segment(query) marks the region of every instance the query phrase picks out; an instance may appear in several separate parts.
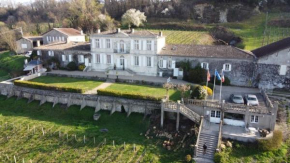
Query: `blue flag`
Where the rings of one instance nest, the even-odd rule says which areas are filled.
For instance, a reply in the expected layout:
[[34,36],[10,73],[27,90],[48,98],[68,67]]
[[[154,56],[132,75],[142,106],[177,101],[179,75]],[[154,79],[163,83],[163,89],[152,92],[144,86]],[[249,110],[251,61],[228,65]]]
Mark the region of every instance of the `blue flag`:
[[221,76],[219,74],[217,70],[215,70],[215,75],[218,80],[221,80]]

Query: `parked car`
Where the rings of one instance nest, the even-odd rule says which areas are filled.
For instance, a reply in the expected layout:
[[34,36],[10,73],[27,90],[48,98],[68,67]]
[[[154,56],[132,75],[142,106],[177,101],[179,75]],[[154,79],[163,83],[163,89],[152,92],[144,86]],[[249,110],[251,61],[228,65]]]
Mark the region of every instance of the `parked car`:
[[231,102],[238,104],[244,104],[244,100],[242,95],[231,94],[230,98]]
[[259,104],[258,100],[256,96],[257,95],[253,95],[250,94],[246,95],[245,96],[245,101],[247,104],[248,105],[254,106],[258,106]]

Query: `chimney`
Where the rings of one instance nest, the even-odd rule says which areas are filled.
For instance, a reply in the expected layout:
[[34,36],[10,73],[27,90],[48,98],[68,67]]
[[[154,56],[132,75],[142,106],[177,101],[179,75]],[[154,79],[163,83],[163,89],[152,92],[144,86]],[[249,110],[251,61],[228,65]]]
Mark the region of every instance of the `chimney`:
[[135,31],[133,27],[131,30],[131,33],[134,33]]
[[117,33],[121,32],[121,29],[119,27],[117,30]]
[[164,36],[163,35],[162,31],[160,31],[159,34],[160,37]]
[[101,32],[101,30],[99,29],[97,29],[97,33],[100,34]]

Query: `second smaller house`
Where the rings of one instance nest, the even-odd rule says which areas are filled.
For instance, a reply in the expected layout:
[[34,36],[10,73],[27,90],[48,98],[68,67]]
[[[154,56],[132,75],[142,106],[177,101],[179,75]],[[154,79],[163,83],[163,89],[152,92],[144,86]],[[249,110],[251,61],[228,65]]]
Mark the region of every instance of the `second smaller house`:
[[63,42],[67,43],[74,42],[85,42],[85,34],[84,36],[82,29],[81,31],[71,28],[53,28],[53,29],[43,34],[44,44],[44,45],[59,42]]
[[26,72],[28,72],[28,75],[34,74],[42,72],[44,72],[47,70],[43,68],[42,63],[40,60],[31,60],[29,63],[25,64],[24,69],[23,71]]
[[17,48],[16,52],[19,54],[22,54],[33,50],[34,47],[42,46],[43,42],[42,36],[25,36],[27,37],[22,37],[22,38],[16,41]]

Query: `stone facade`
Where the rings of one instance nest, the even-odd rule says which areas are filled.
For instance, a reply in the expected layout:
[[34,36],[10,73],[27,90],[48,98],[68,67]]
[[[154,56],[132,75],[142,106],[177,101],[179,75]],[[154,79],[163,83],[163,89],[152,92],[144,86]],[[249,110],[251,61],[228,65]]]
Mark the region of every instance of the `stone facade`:
[[59,42],[68,42],[66,43],[73,42],[85,42],[85,35],[78,31],[80,33],[77,33],[75,29],[67,28],[54,28],[43,35],[43,44],[49,44]]

